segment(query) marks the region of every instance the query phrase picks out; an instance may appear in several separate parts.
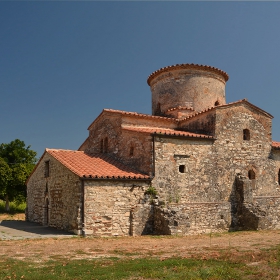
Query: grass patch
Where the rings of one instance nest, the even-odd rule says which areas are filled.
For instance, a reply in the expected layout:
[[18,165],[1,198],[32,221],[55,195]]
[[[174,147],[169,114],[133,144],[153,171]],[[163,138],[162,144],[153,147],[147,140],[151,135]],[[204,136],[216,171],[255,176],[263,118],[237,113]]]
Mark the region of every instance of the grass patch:
[[[233,252],[220,253],[218,257],[215,258],[208,256],[207,260],[200,257],[186,258],[175,257],[163,259],[159,258],[109,258],[105,258],[89,260],[69,260],[65,257],[60,256],[52,260],[37,263],[11,259],[6,258],[2,258],[0,264],[0,279],[16,279],[45,280],[60,279],[65,280],[69,279],[74,280],[88,279],[95,280],[115,280],[119,279],[134,280],[156,279],[175,280],[183,280],[187,279],[191,280],[210,279],[214,280],[239,279],[256,279],[260,280],[269,279],[277,279],[280,262],[280,246],[265,251],[261,251],[251,259],[252,252],[243,254],[232,254]],[[256,261],[260,263],[255,265]]]
[[[14,202],[10,202],[10,213],[9,211],[8,214],[25,213],[26,206],[26,202],[20,202],[22,203]],[[6,213],[8,212],[5,212],[5,201],[1,200],[0,201],[0,213],[3,213],[1,214]]]
[[189,259],[172,258],[162,261],[155,259],[119,260],[114,259],[92,260],[77,260],[68,262],[66,261],[57,262],[49,261],[43,264],[35,264],[31,265],[21,261],[10,260],[8,265],[3,263],[0,264],[0,275],[1,279],[40,279],[44,280],[61,279],[71,279],[75,280],[84,279],[109,280],[124,279],[165,279],[169,280],[176,279],[240,279],[248,269],[244,265],[240,264],[229,263],[224,261],[210,260],[205,261]]

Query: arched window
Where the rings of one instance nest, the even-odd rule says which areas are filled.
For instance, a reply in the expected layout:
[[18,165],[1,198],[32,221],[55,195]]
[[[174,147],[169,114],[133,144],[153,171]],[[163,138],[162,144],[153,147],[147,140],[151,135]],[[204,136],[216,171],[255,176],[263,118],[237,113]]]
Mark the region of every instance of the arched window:
[[161,105],[158,101],[157,106],[155,111],[155,115],[161,115]]
[[250,131],[248,129],[244,129],[243,132],[243,140],[250,140]]
[[45,167],[44,174],[46,178],[50,176],[50,161],[48,160],[46,161],[45,162]]
[[255,174],[254,170],[249,170],[248,172],[248,176],[249,180],[254,180],[255,178]]
[[130,148],[129,156],[131,156],[131,158],[134,154],[134,147],[132,145]]
[[278,183],[280,186],[280,170],[279,168],[278,175]]
[[103,147],[104,149],[103,144],[103,139],[101,139],[100,144],[100,152],[103,153]]
[[104,141],[104,152],[107,153],[108,153],[108,137],[106,137]]

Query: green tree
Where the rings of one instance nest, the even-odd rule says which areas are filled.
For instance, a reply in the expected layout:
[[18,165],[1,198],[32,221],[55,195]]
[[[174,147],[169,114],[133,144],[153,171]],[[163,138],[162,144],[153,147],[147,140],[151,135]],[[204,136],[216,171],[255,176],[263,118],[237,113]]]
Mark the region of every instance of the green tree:
[[14,200],[21,201],[25,199],[26,195],[26,190],[25,183],[28,177],[32,171],[36,163],[36,152],[30,149],[30,145],[26,147],[24,141],[18,140],[20,139],[16,139],[7,144],[2,143],[0,146],[0,198],[6,201],[5,211],[10,211],[9,202]]

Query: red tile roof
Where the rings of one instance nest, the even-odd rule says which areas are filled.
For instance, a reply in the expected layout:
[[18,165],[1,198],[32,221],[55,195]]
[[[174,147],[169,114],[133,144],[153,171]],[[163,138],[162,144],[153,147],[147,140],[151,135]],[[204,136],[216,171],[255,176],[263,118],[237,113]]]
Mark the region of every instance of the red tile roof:
[[273,148],[280,149],[280,142],[272,141],[272,146]]
[[82,151],[65,150],[53,149],[46,149],[47,154],[48,153],[56,159],[62,164],[74,173],[78,175],[79,177],[111,179],[149,179],[149,176],[136,171],[113,158],[106,154],[92,155],[87,154]]
[[174,65],[161,68],[150,75],[149,76],[147,80],[148,85],[150,86],[151,81],[157,76],[161,74],[162,73],[167,72],[171,70],[184,69],[195,69],[208,71],[213,72],[220,75],[224,77],[224,78],[226,82],[229,78],[228,74],[225,72],[217,68],[205,65],[191,64],[178,64]]
[[151,127],[145,127],[127,126],[123,126],[122,129],[125,130],[138,132],[143,133],[156,134],[172,136],[180,136],[196,138],[205,138],[214,139],[214,137],[212,136],[202,134],[198,134],[184,131],[180,131],[172,129],[165,128]]
[[177,119],[169,117],[157,116],[146,114],[139,113],[135,112],[129,112],[120,110],[108,109],[103,109],[103,110],[96,119],[92,122],[88,128],[89,131],[90,129],[95,122],[105,113],[109,113],[118,114],[124,116],[134,116],[139,118],[143,118],[155,120],[157,119],[173,123],[177,123],[178,121]]
[[171,111],[180,110],[189,110],[194,111],[194,108],[192,107],[187,107],[179,106],[177,107],[171,108],[166,111],[166,113]]

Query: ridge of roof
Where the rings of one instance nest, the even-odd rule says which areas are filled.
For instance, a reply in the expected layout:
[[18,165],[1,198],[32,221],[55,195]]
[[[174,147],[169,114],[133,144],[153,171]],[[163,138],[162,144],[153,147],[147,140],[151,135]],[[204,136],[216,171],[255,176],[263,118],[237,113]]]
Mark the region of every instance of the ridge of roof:
[[162,73],[167,72],[171,70],[184,69],[193,69],[204,70],[208,71],[213,72],[222,76],[225,80],[225,82],[228,81],[229,77],[229,76],[226,72],[214,67],[206,65],[202,65],[196,64],[190,63],[192,64],[177,64],[169,66],[164,67],[151,73],[147,79],[147,82],[150,87],[151,80]]
[[89,125],[88,130],[89,130],[94,123],[101,117],[101,115],[107,112],[110,113],[114,113],[122,115],[126,115],[139,117],[144,118],[156,119],[165,120],[171,122],[177,122],[179,121],[175,118],[170,117],[156,116],[153,115],[140,113],[134,112],[125,111],[112,109],[103,109],[102,111],[94,121]]
[[245,99],[240,100],[233,102],[232,102],[225,104],[219,105],[212,107],[206,109],[200,112],[195,112],[195,113],[180,120],[178,121],[181,122],[185,120],[190,119],[196,116],[204,113],[207,112],[211,111],[217,108],[220,108],[229,107],[233,105],[241,103],[245,103],[251,107],[252,107],[257,110],[262,112],[264,114],[271,118],[273,118],[273,116],[267,112],[258,107],[251,103],[245,98]]
[[214,137],[209,135],[195,133],[179,130],[171,129],[167,128],[153,127],[144,127],[126,126],[122,126],[122,129],[130,131],[133,131],[143,133],[147,133],[157,135],[176,136],[188,137],[193,138],[197,138],[214,139]]
[[131,115],[143,117],[150,118],[163,119],[174,122],[177,119],[170,117],[158,116],[147,114],[140,113],[134,112],[124,111],[112,109],[104,109],[105,112],[112,112],[119,113],[123,115]]

